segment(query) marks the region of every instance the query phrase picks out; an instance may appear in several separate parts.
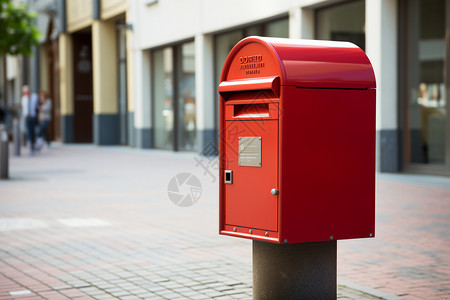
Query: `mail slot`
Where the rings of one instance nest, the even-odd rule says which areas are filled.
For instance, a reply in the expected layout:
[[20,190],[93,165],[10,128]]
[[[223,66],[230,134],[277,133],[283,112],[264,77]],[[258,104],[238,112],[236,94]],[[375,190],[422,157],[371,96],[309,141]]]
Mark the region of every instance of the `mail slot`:
[[220,234],[279,243],[294,243],[375,237],[375,123],[376,87],[374,72],[368,58],[360,48],[348,42],[339,42],[250,37],[242,40],[231,50],[224,64],[219,85],[219,108],[220,220],[219,228]]

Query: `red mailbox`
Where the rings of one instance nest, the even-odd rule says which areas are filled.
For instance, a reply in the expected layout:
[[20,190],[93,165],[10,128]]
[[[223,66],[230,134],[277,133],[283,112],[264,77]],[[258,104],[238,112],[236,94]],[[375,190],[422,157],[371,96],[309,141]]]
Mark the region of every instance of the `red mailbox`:
[[231,50],[223,67],[219,88],[220,100],[220,134],[219,149],[220,171],[220,233],[228,235],[277,243],[293,243],[374,237],[375,223],[375,132],[376,86],[374,73],[369,60],[363,51],[352,43],[272,38],[250,37],[242,40]]

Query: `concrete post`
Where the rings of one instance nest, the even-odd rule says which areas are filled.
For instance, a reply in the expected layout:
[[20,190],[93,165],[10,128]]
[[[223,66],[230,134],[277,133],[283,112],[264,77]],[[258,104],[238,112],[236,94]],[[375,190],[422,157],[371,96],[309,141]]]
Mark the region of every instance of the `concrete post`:
[[6,127],[2,124],[0,124],[0,179],[7,179],[9,176],[9,160],[8,149],[9,144],[8,141],[8,135]]
[[266,299],[336,299],[337,293],[337,245],[336,241],[317,242],[293,244],[276,244],[253,240],[253,299],[257,300]]
[[21,152],[21,139],[20,122],[18,118],[14,118],[13,121],[13,128],[14,146],[14,152],[15,156],[20,156]]

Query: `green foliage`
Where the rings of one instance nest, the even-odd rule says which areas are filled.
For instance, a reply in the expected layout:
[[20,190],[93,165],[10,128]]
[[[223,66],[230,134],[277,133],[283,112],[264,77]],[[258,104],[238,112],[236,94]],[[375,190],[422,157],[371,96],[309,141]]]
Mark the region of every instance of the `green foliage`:
[[29,13],[24,5],[16,6],[12,4],[12,0],[0,0],[0,55],[7,54],[15,55],[22,54],[27,55],[32,53],[32,47],[38,44],[39,32],[36,26],[32,25],[37,14]]

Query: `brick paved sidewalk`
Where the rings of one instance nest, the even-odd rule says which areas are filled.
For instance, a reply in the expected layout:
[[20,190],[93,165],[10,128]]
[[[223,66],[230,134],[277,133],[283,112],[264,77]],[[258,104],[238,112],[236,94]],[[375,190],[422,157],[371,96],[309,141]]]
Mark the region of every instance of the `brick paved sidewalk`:
[[[69,146],[55,145],[51,151],[33,156],[12,157],[10,168],[11,180],[0,182],[0,299],[210,299],[251,299],[251,241],[218,235],[217,171],[214,162],[190,153],[138,150],[120,147]],[[395,299],[397,295],[409,299],[443,299],[450,297],[449,217],[450,185],[446,179],[430,182],[433,186],[421,185],[423,177],[413,177],[419,184],[407,176],[384,176],[378,181],[377,218],[377,238],[338,242],[338,299]],[[191,172],[201,180],[202,194],[198,202],[192,207],[177,207],[167,198],[168,183],[177,173]],[[405,180],[414,184],[399,182]]]
[[431,177],[408,175],[382,175],[378,175],[377,198],[376,239],[362,241],[343,241],[338,244],[338,254],[339,278],[343,281],[353,282],[408,299],[450,299],[450,178]]

